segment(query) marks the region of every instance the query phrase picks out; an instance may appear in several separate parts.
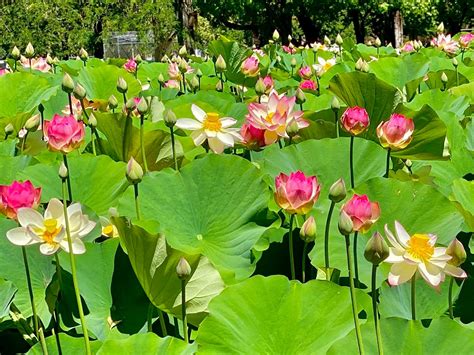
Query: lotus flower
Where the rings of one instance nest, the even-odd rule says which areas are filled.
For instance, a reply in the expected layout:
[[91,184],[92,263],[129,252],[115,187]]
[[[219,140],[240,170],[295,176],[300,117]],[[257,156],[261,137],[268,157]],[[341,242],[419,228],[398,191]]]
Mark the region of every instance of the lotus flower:
[[378,202],[372,202],[368,199],[367,195],[360,195],[354,194],[352,198],[344,204],[341,209],[351,218],[353,225],[353,231],[359,231],[363,233],[367,232],[373,224],[377,221],[380,216],[380,208]]
[[412,119],[408,118],[403,115],[399,114],[392,114],[390,118],[387,122],[381,122],[377,128],[376,132],[381,144],[385,148],[389,148],[394,150],[398,150],[406,148],[411,142],[414,129],[414,124]]
[[468,33],[461,35],[459,39],[459,43],[462,48],[468,48],[470,44],[474,39],[474,34],[472,33]]
[[293,47],[283,45],[282,48],[286,53],[292,54],[296,53],[296,49]]
[[119,233],[117,228],[107,217],[101,216],[99,219],[101,226],[101,234],[106,237],[110,238],[114,238],[119,237]]
[[321,76],[325,73],[336,64],[336,59],[332,58],[327,60],[321,57],[318,57],[318,64],[313,64],[313,68],[319,77]]
[[312,176],[306,177],[304,173],[299,171],[290,174],[289,176],[281,172],[275,179],[275,184],[276,188],[275,195],[275,200],[280,207],[291,214],[299,214],[303,215],[309,212],[318,198],[320,193],[320,186],[316,176]]
[[15,181],[10,185],[0,185],[0,212],[9,218],[16,220],[18,209],[26,207],[35,209],[39,204],[41,195],[41,188],[35,188],[31,182],[28,180],[24,182]]
[[278,95],[277,91],[272,91],[269,96],[267,103],[250,103],[248,107],[249,113],[247,116],[248,123],[261,130],[265,130],[265,145],[271,144],[277,141],[281,137],[287,137],[286,128],[287,124],[293,120],[297,123],[299,129],[307,127],[310,124],[302,118],[304,112],[300,111],[293,111],[296,98],[294,97],[289,98],[284,95]]
[[274,86],[274,82],[271,76],[269,75],[268,75],[263,78],[263,82],[265,85],[265,93],[270,93]]
[[181,81],[181,75],[178,64],[176,62],[172,62],[169,64],[168,71],[168,75],[171,80],[180,81]]
[[51,121],[45,121],[43,129],[46,141],[50,150],[64,153],[68,153],[79,147],[84,140],[85,130],[83,122],[77,120],[72,116],[62,116],[55,114]]
[[[82,113],[82,108],[81,101],[72,96],[71,98],[72,104],[73,113],[74,117],[78,120],[81,117]],[[69,104],[65,106],[65,107],[61,112],[64,116],[70,115],[70,108]]]
[[172,79],[173,80],[168,80],[164,85],[164,87],[169,88],[180,89],[180,86],[179,81]]
[[[6,235],[11,243],[22,246],[36,244],[40,243],[40,250],[42,254],[49,255],[53,254],[60,248],[69,253],[69,247],[66,234],[65,219],[63,205],[59,200],[53,198],[49,203],[47,208],[43,216],[35,210],[31,208],[20,208],[18,211],[18,220],[21,227],[15,228],[8,231]],[[96,223],[90,220],[87,216],[82,214],[81,204],[75,203],[67,208],[70,232],[70,236],[72,241],[72,252],[75,254],[83,254],[85,251],[85,247],[81,239],[92,231]]]
[[0,68],[0,76],[4,75],[8,73],[10,72],[6,69],[8,68]]
[[312,80],[305,80],[301,82],[299,86],[301,89],[310,90],[316,90],[317,88],[317,84]]
[[357,106],[351,107],[346,109],[346,110],[341,117],[340,121],[343,128],[349,133],[353,135],[357,135],[365,131],[370,124],[370,120],[367,111],[363,108]]
[[310,66],[303,66],[298,72],[298,73],[300,76],[302,78],[306,80],[311,78],[313,74]]
[[390,247],[390,256],[384,261],[393,264],[389,274],[388,281],[390,285],[395,286],[406,282],[412,278],[415,274],[418,271],[428,284],[436,288],[445,278],[445,273],[459,278],[463,278],[467,277],[466,273],[460,268],[453,265],[447,267],[448,263],[451,258],[446,252],[446,248],[442,247],[435,247],[437,236],[433,234],[415,234],[410,236],[401,224],[395,220],[395,236],[385,224],[385,233],[392,247]]
[[130,59],[128,59],[126,63],[123,66],[123,68],[127,71],[131,73],[135,73],[137,69],[137,65],[136,61],[132,58]]
[[248,148],[252,149],[256,149],[265,146],[265,140],[264,136],[266,131],[258,128],[257,128],[250,124],[243,124],[240,133],[243,138],[243,142]]
[[218,113],[212,112],[207,113],[196,105],[192,104],[191,109],[193,114],[196,119],[186,118],[178,119],[175,125],[179,128],[193,131],[191,136],[196,146],[200,145],[207,139],[210,149],[214,152],[218,154],[222,153],[226,147],[233,147],[236,141],[241,141],[242,139],[236,128],[229,128],[237,122],[234,118],[228,117],[220,117]]
[[415,49],[414,45],[412,41],[407,41],[400,49],[401,51],[409,53],[415,51]]
[[249,77],[254,77],[258,75],[259,71],[259,61],[257,57],[255,56],[250,56],[243,62],[241,66],[241,70],[243,74]]
[[[32,58],[31,61],[31,69],[37,70],[43,72],[49,72],[51,68],[51,66],[47,63],[46,59],[42,57],[37,57],[39,58]],[[23,67],[24,68],[30,68],[30,60],[23,56],[21,56],[20,60]]]
[[440,49],[447,53],[452,54],[453,54],[457,51],[458,47],[458,43],[450,37],[452,36],[450,35],[445,35],[441,33],[436,37],[431,40],[431,45]]

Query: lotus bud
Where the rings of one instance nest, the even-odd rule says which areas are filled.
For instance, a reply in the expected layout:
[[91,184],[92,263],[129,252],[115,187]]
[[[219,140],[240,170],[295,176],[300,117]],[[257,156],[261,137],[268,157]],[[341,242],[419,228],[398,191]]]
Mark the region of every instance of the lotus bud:
[[31,43],[32,42],[29,42],[25,50],[25,57],[30,59],[31,58],[34,56],[35,52],[34,48]]
[[222,81],[219,80],[216,85],[216,91],[222,92],[223,90],[223,86]]
[[324,37],[324,41],[325,45],[329,46],[331,45],[331,41],[328,36],[325,35]]
[[[142,115],[146,114],[146,113],[148,110],[148,105],[146,99],[142,97],[138,103],[136,107],[141,116]],[[127,103],[128,105],[128,102]]]
[[160,73],[158,76],[158,81],[162,87],[165,83],[165,80],[163,75]]
[[222,55],[219,55],[216,61],[216,71],[219,73],[221,73],[225,71],[226,69],[226,63]]
[[341,46],[343,43],[343,39],[341,35],[339,33],[336,37],[335,41],[337,45]]
[[262,78],[260,77],[257,81],[255,86],[255,90],[258,96],[260,96],[264,94],[266,90],[266,86]]
[[355,69],[359,71],[363,70],[362,69],[362,66],[364,61],[361,56],[356,62],[355,65]]
[[178,64],[178,67],[181,73],[186,73],[188,69],[188,65],[185,59],[181,59]]
[[79,56],[82,61],[86,61],[89,57],[88,52],[83,48],[81,48],[79,52]]
[[441,78],[442,83],[446,84],[448,82],[448,78],[445,72],[442,72],[441,76],[440,80]]
[[271,39],[267,42],[270,44],[274,44],[276,42],[272,39]]
[[130,112],[136,109],[136,103],[134,98],[129,98],[131,99],[128,99],[125,105],[126,111],[129,112]]
[[464,263],[467,257],[467,255],[463,245],[456,237],[449,245],[447,249],[446,250],[446,254],[452,257],[449,261],[448,259],[448,264],[454,265],[455,266],[459,266],[463,263]]
[[52,65],[54,64],[54,60],[49,53],[48,53],[46,57],[46,60],[47,64]]
[[53,59],[53,64],[55,65],[59,64],[60,61],[58,57],[55,56]]
[[111,95],[108,100],[108,105],[110,109],[114,109],[118,106],[118,102],[115,96],[113,95]]
[[63,161],[61,161],[59,169],[58,174],[61,179],[66,179],[68,176],[68,170],[66,166]]
[[437,27],[437,33],[444,33],[445,29],[444,24],[442,21]]
[[143,172],[142,168],[138,162],[132,157],[131,157],[127,164],[126,175],[126,176],[130,183],[135,184],[137,184],[142,181],[143,176]]
[[75,87],[74,82],[70,75],[67,73],[66,72],[63,76],[62,82],[61,86],[63,91],[69,94],[73,92]]
[[24,128],[30,132],[32,132],[37,131],[40,124],[40,116],[41,115],[37,114],[33,116],[26,121]]
[[330,188],[329,193],[329,199],[335,203],[337,203],[345,199],[347,193],[345,184],[344,180],[341,178],[334,182]]
[[134,61],[135,61],[137,65],[143,62],[143,60],[140,54],[137,54],[134,59]]
[[197,69],[196,74],[197,77],[200,78],[204,75],[203,74],[201,70],[199,69]]
[[286,133],[287,133],[289,137],[293,137],[297,135],[299,130],[299,128],[297,122],[294,120],[292,120],[286,127]]
[[331,109],[336,112],[341,108],[341,105],[339,101],[335,95],[332,99],[331,104]]
[[128,85],[126,81],[123,77],[119,77],[117,81],[117,91],[123,94],[124,93],[126,93],[128,89]]
[[89,126],[96,128],[98,123],[97,120],[94,114],[92,112],[89,116],[89,118],[88,122]]
[[191,267],[188,262],[184,257],[181,257],[176,268],[176,272],[179,279],[183,280],[187,280],[190,276],[192,271],[191,268]]
[[177,118],[173,111],[171,109],[167,109],[164,113],[164,121],[167,127],[171,128],[174,127],[177,121]]
[[279,41],[280,37],[280,36],[279,32],[275,29],[273,33],[272,38],[275,42]]
[[4,129],[6,136],[7,136],[13,133],[14,131],[14,127],[12,123],[8,123],[5,127]]
[[189,84],[190,89],[194,92],[199,88],[199,81],[196,75],[192,75],[192,76],[188,82]]
[[455,68],[458,66],[458,62],[456,58],[454,56],[452,59],[452,63]]
[[161,59],[161,62],[166,63],[169,61],[169,57],[165,54]]
[[342,210],[339,215],[338,228],[341,234],[345,236],[347,236],[351,234],[353,230],[353,223],[351,219],[348,214],[344,211]]
[[183,45],[179,50],[178,54],[183,57],[187,56],[187,50],[185,46]]
[[292,36],[289,34],[287,38],[289,43],[290,42],[292,41]]
[[119,213],[117,209],[118,208],[112,207],[110,207],[108,211],[109,216],[112,217],[119,217]]
[[389,254],[389,248],[386,242],[379,232],[375,232],[372,236],[368,241],[364,252],[364,256],[366,260],[370,262],[374,265],[379,265],[383,261],[388,258]]
[[296,95],[296,103],[300,105],[304,103],[306,101],[306,97],[305,94],[302,89],[298,87],[296,90],[295,97]]
[[291,67],[294,67],[292,68],[296,67],[297,63],[296,59],[297,58],[293,57],[291,59],[290,65],[291,63]]
[[362,72],[368,73],[370,70],[369,64],[365,61],[363,61],[361,69]]
[[414,40],[413,43],[413,48],[417,51],[422,47],[421,42],[420,42],[416,40]]
[[12,50],[11,55],[14,60],[18,60],[19,59],[21,55],[20,51],[17,46],[13,46],[15,47]]
[[302,240],[306,243],[309,243],[314,241],[316,237],[317,231],[316,223],[314,217],[310,216],[303,224],[300,230],[300,236]]
[[374,42],[375,47],[377,47],[377,48],[381,46],[381,41],[379,37],[376,37],[375,41]]
[[83,86],[82,86],[79,84],[77,82],[74,88],[73,94],[76,99],[81,100],[85,98],[86,96],[86,91]]
[[276,56],[276,60],[279,64],[280,63],[282,59],[280,55],[278,55]]

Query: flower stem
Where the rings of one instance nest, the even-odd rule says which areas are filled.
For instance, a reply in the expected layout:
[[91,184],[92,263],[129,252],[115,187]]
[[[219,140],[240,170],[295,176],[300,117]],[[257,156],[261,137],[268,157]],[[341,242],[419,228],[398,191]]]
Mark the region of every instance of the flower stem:
[[386,165],[386,169],[385,176],[383,177],[388,178],[389,174],[390,157],[391,152],[391,148],[388,148],[387,150]]
[[153,320],[153,315],[154,305],[150,302],[148,309],[147,316],[147,331],[149,332],[153,332],[152,328]]
[[72,192],[70,178],[70,172],[67,159],[67,155],[65,154],[63,154],[63,161],[68,173],[66,179],[67,187],[69,202],[71,203],[73,199],[72,198]]
[[354,178],[353,159],[354,141],[354,137],[355,136],[351,135],[350,142],[350,175],[351,187],[352,189],[355,187]]
[[73,283],[79,314],[82,328],[85,345],[86,354],[91,355],[91,351],[87,328],[84,314],[78,282],[76,268],[75,257],[73,252],[72,241],[70,230],[68,213],[67,208],[67,190],[66,183],[65,179],[62,179],[63,204],[64,216],[66,231],[69,253]]
[[354,265],[355,283],[355,287],[359,288],[360,287],[359,276],[358,259],[357,246],[358,237],[358,233],[359,232],[355,231],[354,236],[353,252],[354,258]]
[[170,132],[172,148],[172,152],[174,164],[174,167],[177,172],[178,169],[178,163],[176,154],[175,139],[174,132],[174,128],[172,127],[170,127]]
[[60,330],[59,322],[59,314],[57,310],[58,309],[55,309],[53,315],[54,324],[53,331],[55,338],[56,343],[58,351],[58,355],[62,355],[62,350],[60,342],[59,334]]
[[134,192],[135,206],[137,218],[139,221],[141,217],[139,205],[139,196],[138,183],[134,183],[133,185],[134,187]]
[[453,306],[453,293],[454,277],[451,277],[449,285],[448,302],[449,300],[449,315],[451,319],[454,319]]
[[412,278],[411,281],[411,306],[412,320],[416,320],[416,273],[415,273]]
[[68,98],[70,110],[70,115],[73,116],[74,116],[72,102],[72,97],[71,93],[68,93]]
[[97,154],[95,142],[95,137],[94,130],[95,130],[92,126],[91,129],[91,142],[93,154],[95,156],[97,156]]
[[26,143],[26,142],[28,135],[29,132],[27,131],[25,135],[22,140],[21,145],[20,154],[23,154],[24,152],[25,147]]
[[40,125],[42,137],[43,142],[44,140],[44,129],[43,131],[44,123],[44,106],[41,104],[38,105],[38,110],[40,113]]
[[294,214],[293,213],[290,217],[289,228],[289,248],[290,260],[291,280],[295,280],[295,272],[294,257],[293,242],[293,238],[292,234],[293,230]]
[[54,253],[57,278],[58,278],[59,287],[58,294],[53,315],[54,322],[55,338],[58,350],[58,354],[61,355],[62,353],[59,336],[60,328],[60,318],[58,310],[58,304],[62,287],[62,280],[61,267],[59,262],[58,253],[56,253],[58,252]]
[[306,277],[305,278],[306,265],[306,256],[308,243],[305,242],[303,249],[302,256],[302,281],[304,284]]
[[23,259],[25,270],[28,289],[30,301],[31,306],[33,315],[33,320],[34,332],[37,338],[39,339],[39,335],[38,330],[39,326],[39,322],[36,310],[36,306],[34,300],[34,295],[33,293],[31,279],[29,267],[27,255],[25,246],[22,246],[22,251]]
[[339,124],[338,111],[336,110],[334,110],[335,118],[336,133],[336,137],[339,138],[340,136],[339,128]]
[[158,308],[157,307],[159,319],[162,332],[163,337],[166,337],[168,335],[167,332],[166,326],[164,318],[164,313]]
[[379,313],[378,315],[377,293],[376,281],[377,269],[378,265],[373,265],[372,268],[371,290],[372,296],[372,303],[374,320],[376,336],[378,351],[379,355],[383,355],[382,339],[381,335],[380,326]]
[[182,281],[181,279],[182,297],[182,309],[183,327],[183,331],[184,339],[186,343],[189,343],[187,326],[186,309],[186,299],[185,295],[186,281],[183,279]]
[[349,274],[350,294],[351,296],[352,310],[354,322],[356,335],[358,344],[359,354],[364,354],[364,350],[363,345],[361,332],[358,317],[356,296],[355,291],[353,275],[350,248],[350,235],[345,235],[346,249],[346,253],[348,269]]
[[329,282],[330,278],[328,270],[330,266],[329,257],[329,232],[331,219],[333,211],[335,206],[335,202],[331,201],[331,203],[326,221],[325,232],[324,245],[325,259],[326,277]]
[[126,106],[127,100],[126,94],[124,91],[123,96],[124,108]]
[[144,172],[147,173],[148,171],[148,167],[147,162],[145,149],[144,132],[144,116],[142,113],[140,116],[140,140],[141,152],[144,168]]
[[129,161],[128,160],[128,154],[129,148],[133,133],[132,128],[133,125],[132,120],[130,117],[130,113],[128,113],[126,117],[126,121],[124,127],[124,134],[122,142],[122,160],[125,162]]

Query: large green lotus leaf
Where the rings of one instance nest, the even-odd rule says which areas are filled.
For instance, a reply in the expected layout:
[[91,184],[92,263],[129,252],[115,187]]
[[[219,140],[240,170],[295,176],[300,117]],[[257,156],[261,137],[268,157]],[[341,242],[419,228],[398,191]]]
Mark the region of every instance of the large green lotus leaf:
[[443,118],[443,113],[453,113],[460,119],[464,118],[464,113],[469,106],[469,100],[467,95],[457,95],[452,91],[456,89],[447,91],[443,91],[436,89],[428,90],[416,95],[412,101],[404,105],[407,107],[414,110],[420,110],[424,105],[428,105],[432,108]]
[[323,74],[319,81],[319,85],[322,93],[327,93],[326,91],[332,78],[338,74],[341,73],[346,73],[354,71],[354,66],[355,66],[353,62],[346,62],[342,63],[338,63],[332,67],[326,72]]
[[474,105],[474,82],[464,84],[456,87],[452,87],[449,91],[451,93],[456,96],[465,96],[469,98],[471,105]]
[[[455,354],[472,354],[474,351],[474,331],[448,318],[442,318],[433,320],[428,328],[424,327],[422,323],[418,321],[409,321],[397,318],[391,318],[387,319],[382,319],[381,324],[382,342],[385,355],[407,355],[418,354],[422,355]],[[329,351],[328,354],[332,355],[349,353],[353,354],[357,353],[357,345],[354,331],[346,337],[334,344]],[[373,323],[365,323],[361,328],[366,353],[371,354],[377,354],[377,347]]]
[[[267,206],[269,193],[260,171],[251,163],[239,157],[229,156],[208,155],[187,165],[179,172],[168,170],[147,175],[139,185],[141,210],[143,220],[157,221],[160,225],[159,231],[164,234],[171,247],[189,254],[204,254],[222,275],[227,273],[230,278],[233,273],[238,280],[248,277],[256,267],[251,261],[250,251],[266,228],[254,223],[255,215]],[[128,216],[135,216],[133,193],[131,188],[121,201],[120,212]]]
[[6,281],[2,279],[0,279],[0,323],[2,319],[3,318],[9,314],[10,306],[16,293],[19,289],[10,281]]
[[196,344],[188,344],[182,340],[177,338],[171,337],[160,338],[156,334],[150,333],[143,334],[136,334],[124,339],[116,339],[106,340],[103,344],[101,348],[97,350],[97,355],[124,354],[124,355],[141,354],[177,354],[193,354],[196,352],[197,348]]
[[[24,170],[29,164],[31,158],[27,156],[5,157],[2,156],[0,160],[0,169],[2,172],[0,175],[0,184],[4,184],[9,185],[14,181],[18,173]],[[29,178],[25,178],[25,180]]]
[[[72,337],[64,333],[59,333],[60,342],[61,346],[62,354],[80,354],[85,353],[85,348],[84,341],[82,337]],[[49,355],[55,355],[59,354],[56,341],[55,336],[50,336],[45,339]],[[27,355],[44,355],[41,345],[38,341],[27,353]],[[90,341],[92,354],[96,354],[102,344],[100,341]]]
[[[23,260],[21,247],[12,244],[5,236],[7,231],[13,228],[17,227],[17,223],[0,217],[0,278],[10,281],[18,288],[14,301],[16,305],[25,317],[30,317],[32,314]],[[45,298],[45,291],[53,276],[55,269],[50,256],[45,256],[40,253],[38,245],[27,247],[27,254],[32,284],[34,299],[38,316],[48,325],[51,316]]]
[[[73,200],[87,206],[93,210],[96,214],[106,216],[110,207],[116,206],[119,198],[129,185],[125,177],[126,168],[124,163],[115,162],[106,156],[77,155],[71,154],[68,158]],[[30,179],[35,186],[42,187],[42,201],[49,201],[52,197],[61,198],[62,194],[61,181],[58,175],[59,162],[55,164],[37,164],[29,167],[17,174],[17,177],[25,180]]]
[[181,257],[185,257],[192,267],[193,273],[186,286],[186,300],[188,319],[191,323],[198,325],[207,314],[207,307],[210,300],[222,291],[224,284],[219,274],[206,257],[198,255],[188,255],[169,247],[164,236],[157,234],[150,234],[140,227],[132,225],[123,218],[115,218],[114,221],[119,230],[121,238],[126,247],[131,264],[145,292],[154,305],[166,312],[181,318],[181,282],[176,275],[176,267]]
[[161,73],[165,79],[168,78],[168,63],[157,63],[159,62],[152,63],[144,62],[139,65],[138,72],[138,78],[142,83],[146,83],[148,79],[155,80],[155,82]]
[[29,112],[37,108],[40,103],[47,100],[56,93],[58,87],[52,87],[47,79],[27,72],[18,72],[7,75],[0,76],[0,117],[15,117],[17,114]]
[[[112,239],[101,243],[86,243],[86,253],[80,255],[76,255],[77,276],[81,295],[85,302],[90,313],[86,316],[86,322],[88,327],[98,339],[102,340],[106,338],[110,331],[110,325],[108,321],[112,304],[112,296],[110,291],[114,266],[115,253],[118,245],[119,239]],[[60,266],[66,271],[71,272],[70,259],[68,253],[59,253]]]
[[141,86],[137,80],[129,73],[122,69],[112,65],[105,65],[98,67],[87,67],[82,69],[79,73],[77,80],[85,89],[87,93],[87,98],[98,100],[107,100],[111,95],[115,95],[118,100],[121,100],[122,96],[116,89],[118,77],[123,77],[128,85],[127,97],[130,98],[138,95],[141,91]]
[[469,181],[462,179],[453,180],[453,184],[452,188],[453,192],[453,200],[459,203],[461,212],[465,219],[466,223],[470,230],[474,230],[474,181]]
[[[447,282],[441,283],[439,291],[433,289],[421,278],[416,281],[416,319],[434,319],[443,316],[448,309],[449,305],[448,298],[449,282],[450,278],[446,277]],[[401,285],[394,287],[384,284],[380,291],[380,303],[379,310],[381,317],[386,318],[395,317],[407,319],[412,319],[411,306],[411,283],[408,282]],[[459,290],[459,286],[454,282],[453,295],[453,299],[456,300]]]
[[[201,325],[196,339],[201,354],[324,354],[333,343],[346,336],[354,327],[352,318],[349,288],[324,281],[313,280],[304,284],[289,280],[282,276],[272,276],[268,277],[256,276],[241,283],[229,287],[210,303],[210,314]],[[358,293],[358,305],[367,305],[368,297],[362,293]]]
[[357,61],[361,57],[366,61],[370,61],[374,58],[378,57],[377,53],[381,56],[395,56],[396,54],[394,47],[383,46],[378,48],[378,52],[376,47],[367,45],[362,43],[358,43],[354,49],[353,54],[354,61]]
[[368,129],[362,136],[370,136],[374,137],[376,128],[381,121],[387,120],[400,100],[399,95],[396,88],[384,82],[371,73],[354,72],[342,73],[335,76],[329,83],[329,90],[335,94],[350,107],[359,106],[366,109],[370,119],[370,125]]

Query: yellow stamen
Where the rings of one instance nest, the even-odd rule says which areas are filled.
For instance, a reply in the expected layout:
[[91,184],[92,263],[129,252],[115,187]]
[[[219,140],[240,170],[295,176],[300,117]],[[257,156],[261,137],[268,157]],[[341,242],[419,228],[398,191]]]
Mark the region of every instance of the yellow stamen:
[[113,225],[111,224],[108,225],[102,228],[102,234],[107,236],[109,237],[113,237],[114,231]]
[[414,258],[424,262],[430,260],[434,253],[434,247],[429,242],[430,239],[428,235],[424,234],[414,234],[410,239],[407,244],[408,244],[407,252]]
[[265,118],[265,121],[269,123],[273,123],[272,119],[273,119],[274,114],[275,116],[275,112],[270,112],[270,114],[269,112]]
[[221,123],[219,114],[214,112],[209,112],[204,120],[203,124],[203,128],[207,130],[218,132],[220,131],[222,127],[222,123]]
[[54,240],[54,239],[60,232],[62,227],[58,227],[58,224],[56,219],[47,219],[43,221],[44,229],[39,231],[37,231],[38,236],[42,238],[44,242],[54,245],[57,244]]

